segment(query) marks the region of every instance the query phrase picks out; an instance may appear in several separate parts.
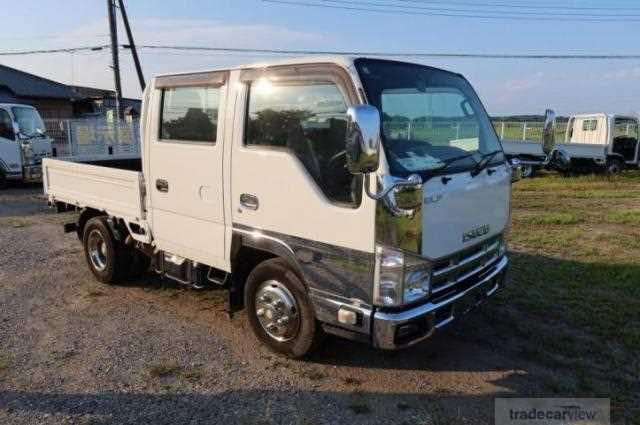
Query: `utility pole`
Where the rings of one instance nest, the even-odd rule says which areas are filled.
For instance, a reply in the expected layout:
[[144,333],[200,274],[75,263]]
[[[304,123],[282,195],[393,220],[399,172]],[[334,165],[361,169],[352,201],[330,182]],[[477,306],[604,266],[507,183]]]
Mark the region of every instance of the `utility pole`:
[[114,73],[116,112],[116,120],[123,119],[122,102],[121,83],[118,53],[118,47],[117,30],[115,12],[115,0],[107,0],[108,16],[111,42],[112,62],[112,66]]
[[142,70],[138,56],[129,22],[126,12],[124,4],[124,0],[119,0],[119,5],[123,20],[129,43],[129,47],[131,50],[137,74],[142,92],[145,88],[145,83],[143,74]]

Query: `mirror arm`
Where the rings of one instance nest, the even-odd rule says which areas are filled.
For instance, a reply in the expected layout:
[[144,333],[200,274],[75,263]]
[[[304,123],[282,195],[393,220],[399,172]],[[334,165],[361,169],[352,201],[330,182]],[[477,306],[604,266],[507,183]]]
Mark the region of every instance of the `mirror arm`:
[[370,192],[371,174],[373,173],[366,173],[365,176],[365,190],[367,195],[374,200],[379,200],[385,197],[393,190],[397,189],[410,188],[414,188],[422,184],[422,179],[419,175],[415,174],[410,175],[407,179],[398,179],[389,184],[380,191],[376,193]]

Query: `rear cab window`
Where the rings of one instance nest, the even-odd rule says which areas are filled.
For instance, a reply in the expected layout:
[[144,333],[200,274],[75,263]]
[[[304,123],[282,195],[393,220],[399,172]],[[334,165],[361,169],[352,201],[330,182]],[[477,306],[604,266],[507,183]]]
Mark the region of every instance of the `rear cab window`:
[[216,144],[220,96],[220,89],[216,87],[169,87],[162,89],[161,118],[159,140],[198,142]]

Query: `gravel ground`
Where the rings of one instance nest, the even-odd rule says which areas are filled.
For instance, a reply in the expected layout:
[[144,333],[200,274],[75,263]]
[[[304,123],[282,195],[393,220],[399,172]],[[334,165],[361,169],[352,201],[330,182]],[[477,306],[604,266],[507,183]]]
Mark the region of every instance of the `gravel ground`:
[[[117,286],[104,286],[93,279],[82,257],[81,245],[74,234],[63,234],[61,223],[72,220],[66,215],[57,215],[47,208],[39,186],[11,188],[0,193],[0,424],[92,424],[165,423],[184,424],[217,423],[264,424],[276,423],[327,424],[405,423],[440,424],[492,423],[494,397],[543,394],[542,376],[549,372],[518,359],[501,355],[501,347],[477,346],[451,329],[412,349],[393,353],[377,351],[362,344],[330,338],[312,358],[296,362],[275,355],[256,342],[242,312],[229,319],[224,311],[223,291],[196,292],[149,275]],[[465,319],[473,322],[473,312]]]

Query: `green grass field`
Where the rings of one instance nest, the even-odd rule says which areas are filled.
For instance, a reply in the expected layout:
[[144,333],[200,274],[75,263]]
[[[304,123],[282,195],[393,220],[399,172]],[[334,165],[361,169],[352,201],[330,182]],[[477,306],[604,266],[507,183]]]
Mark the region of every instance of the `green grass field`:
[[471,335],[480,342],[499,347],[545,369],[544,379],[551,395],[610,397],[618,418],[625,411],[634,418],[634,425],[640,421],[640,395],[640,172],[634,171],[616,177],[588,176],[565,178],[552,174],[520,181],[514,185],[512,228],[509,236],[512,265],[510,272],[511,284],[494,299],[478,310],[481,323],[460,322],[461,335]]

